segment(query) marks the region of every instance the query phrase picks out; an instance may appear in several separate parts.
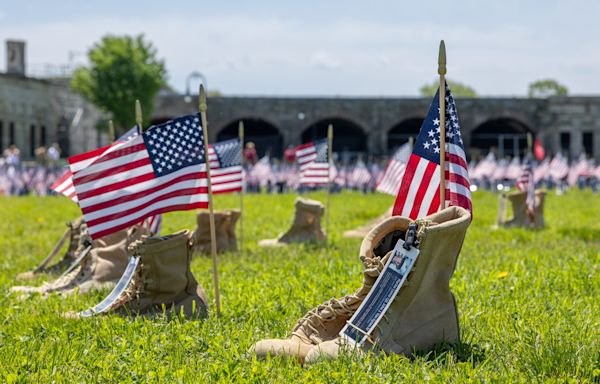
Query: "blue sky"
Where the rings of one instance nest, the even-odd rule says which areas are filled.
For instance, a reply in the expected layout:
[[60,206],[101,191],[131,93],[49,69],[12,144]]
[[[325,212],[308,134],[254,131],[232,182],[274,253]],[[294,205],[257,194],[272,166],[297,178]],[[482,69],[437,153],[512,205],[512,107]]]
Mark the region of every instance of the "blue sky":
[[[452,1],[293,1],[122,1],[105,0],[97,3],[78,1],[8,1],[0,0],[0,40],[15,38],[27,40],[27,62],[33,64],[63,64],[69,62],[69,52],[76,52],[75,62],[85,62],[85,52],[104,34],[144,34],[156,45],[160,57],[166,60],[170,83],[179,90],[184,90],[186,76],[193,71],[200,71],[207,77],[209,88],[219,90],[225,94],[283,95],[416,96],[420,86],[436,79],[438,42],[445,38],[448,54],[448,77],[471,85],[482,95],[525,95],[529,82],[542,78],[555,78],[567,86],[572,94],[600,94],[600,1],[590,0],[559,1],[555,0]],[[0,70],[5,66],[5,52],[0,49]]]

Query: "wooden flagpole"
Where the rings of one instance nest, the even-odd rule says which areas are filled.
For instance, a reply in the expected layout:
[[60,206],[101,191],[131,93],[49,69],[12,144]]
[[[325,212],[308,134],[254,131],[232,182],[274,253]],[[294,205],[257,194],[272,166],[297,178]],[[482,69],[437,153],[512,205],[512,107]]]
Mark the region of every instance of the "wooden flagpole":
[[203,84],[200,84],[199,95],[199,109],[201,116],[204,146],[204,153],[206,169],[208,189],[209,209],[209,219],[211,242],[211,255],[213,263],[213,272],[216,307],[216,313],[217,317],[220,317],[220,299],[219,288],[218,269],[216,241],[216,235],[214,215],[212,190],[208,146],[208,134],[206,114],[207,108],[206,94]]
[[240,119],[238,127],[239,140],[240,144],[240,164],[242,168],[242,187],[240,193],[240,248],[240,252],[243,252],[243,230],[244,214],[243,210],[244,204],[243,205],[244,189],[245,184],[244,181],[244,123]]
[[446,150],[445,146],[446,142],[445,125],[445,115],[446,107],[445,102],[446,86],[445,82],[446,66],[446,57],[445,44],[443,40],[441,40],[439,48],[438,63],[439,85],[440,129],[440,210],[445,209],[445,194],[446,190],[445,173],[445,154]]
[[330,199],[332,182],[331,179],[331,171],[333,163],[332,158],[332,150],[333,132],[333,128],[332,124],[328,124],[328,132],[327,136],[328,140],[328,165],[329,163],[328,172],[327,194],[326,205],[326,235],[329,240],[330,234],[329,230],[330,228]]
[[112,120],[109,120],[108,125],[108,139],[110,143],[114,142],[116,137],[115,135],[115,131],[114,127],[113,122]]
[[135,111],[136,125],[138,126],[138,130],[140,134],[144,131],[141,104],[139,100],[140,99],[136,99],[135,107]]

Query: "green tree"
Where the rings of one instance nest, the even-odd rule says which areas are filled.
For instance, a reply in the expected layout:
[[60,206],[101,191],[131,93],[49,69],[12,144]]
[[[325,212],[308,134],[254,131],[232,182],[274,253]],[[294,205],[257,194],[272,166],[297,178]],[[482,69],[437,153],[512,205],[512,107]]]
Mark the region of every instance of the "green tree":
[[[471,87],[461,83],[452,80],[446,79],[446,81],[451,90],[454,96],[463,97],[477,97],[476,91]],[[426,84],[422,86],[419,90],[422,96],[432,97],[437,91],[439,87],[439,80],[435,80],[432,84]]]
[[135,125],[135,100],[139,99],[142,107],[145,124],[151,115],[155,96],[166,83],[166,71],[164,61],[156,58],[157,52],[151,42],[144,41],[144,35],[132,36],[113,36],[109,35],[104,37],[89,50],[88,55],[90,63],[89,67],[80,67],[74,73],[71,83],[73,89],[80,92],[89,100],[97,106],[106,111],[111,113],[116,129],[122,130]]
[[568,90],[566,86],[562,85],[555,80],[551,79],[541,79],[543,80],[538,80],[529,84],[528,93],[529,97],[543,97],[560,96],[564,96],[568,94]]

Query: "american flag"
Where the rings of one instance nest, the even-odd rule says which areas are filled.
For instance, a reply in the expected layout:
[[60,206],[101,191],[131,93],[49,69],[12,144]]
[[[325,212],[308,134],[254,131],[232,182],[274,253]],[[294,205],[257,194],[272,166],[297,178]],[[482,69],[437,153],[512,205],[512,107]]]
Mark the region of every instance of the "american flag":
[[239,139],[234,139],[228,140],[209,145],[209,158],[211,170],[211,181],[213,194],[221,194],[242,191],[243,179],[241,161],[241,148]]
[[486,179],[490,180],[497,166],[496,158],[493,152],[490,152],[483,160],[479,162],[475,169],[476,174],[481,180]]
[[162,214],[158,214],[147,218],[143,221],[142,226],[146,228],[147,228],[151,235],[152,236],[156,236],[160,235],[160,232],[162,228]]
[[522,167],[519,156],[515,156],[511,161],[508,166],[505,173],[504,178],[510,180],[518,180],[522,173]]
[[397,197],[400,186],[408,160],[412,151],[411,144],[407,142],[399,148],[389,160],[383,176],[376,188],[377,191],[389,194]]
[[570,168],[568,174],[568,184],[571,186],[575,186],[580,176],[587,176],[589,172],[589,164],[585,154],[581,154],[578,161],[573,163]]
[[[418,135],[415,146],[410,156],[398,195],[393,210],[393,215],[405,216],[415,219],[422,217],[437,211],[440,206],[440,119],[439,90],[434,97],[429,110]],[[444,206],[460,206],[472,212],[472,205],[468,170],[455,103],[449,88],[445,92],[446,106],[445,115],[446,119],[445,128],[446,132],[445,181],[446,190]]]
[[249,172],[248,179],[253,182],[257,183],[264,187],[271,181],[271,183],[276,182],[276,179],[270,163],[270,159],[268,155],[266,155],[259,160],[251,169]]
[[557,182],[567,177],[569,170],[567,159],[559,152],[554,157],[550,163],[550,175],[553,181]]
[[[199,114],[181,117],[156,126],[151,127],[141,134],[128,141],[113,145],[97,157],[94,162],[82,169],[71,168],[75,188],[90,235],[95,239],[118,231],[140,222],[150,216],[170,211],[185,210],[208,207],[208,198],[202,129]],[[80,164],[78,157],[68,159],[72,167]]]
[[535,184],[533,176],[533,171],[531,163],[527,162],[522,168],[521,174],[517,180],[516,187],[521,191],[527,191],[527,196],[526,201],[528,213],[530,217],[533,217],[535,210]]
[[549,178],[550,174],[550,163],[548,158],[545,158],[534,170],[534,181],[536,184],[541,181]]
[[358,160],[353,169],[350,175],[350,185],[359,188],[363,188],[367,184],[368,184],[371,179],[371,175],[368,169],[365,164],[362,160]]
[[329,174],[328,143],[328,139],[322,139],[314,142],[310,142],[299,146],[295,148],[296,158],[300,168],[300,184],[307,185],[321,185],[329,183]]
[[67,167],[63,173],[50,188],[53,190],[66,196],[77,204],[78,200],[73,183],[71,169],[75,169],[76,172],[86,167],[95,161],[96,159],[113,146],[129,140],[138,135],[138,128],[137,126],[130,129],[117,139],[114,143],[80,155],[73,156],[77,163]]

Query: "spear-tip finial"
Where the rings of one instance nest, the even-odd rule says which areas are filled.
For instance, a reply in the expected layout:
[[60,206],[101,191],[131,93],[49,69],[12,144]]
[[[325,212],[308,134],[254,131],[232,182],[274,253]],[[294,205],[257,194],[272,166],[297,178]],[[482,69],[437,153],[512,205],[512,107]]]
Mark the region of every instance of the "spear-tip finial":
[[446,52],[444,40],[441,40],[440,43],[439,47],[438,64],[438,74],[441,75],[445,75],[446,73]]
[[207,108],[206,95],[205,89],[203,84],[200,84],[199,89],[199,108],[200,112],[206,112]]
[[141,104],[139,100],[140,99],[136,99],[135,108],[135,115],[136,123],[141,131],[142,130],[143,130],[142,126],[143,122]]
[[108,121],[108,138],[110,142],[114,142],[115,140],[115,132],[114,125],[112,119]]

